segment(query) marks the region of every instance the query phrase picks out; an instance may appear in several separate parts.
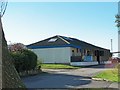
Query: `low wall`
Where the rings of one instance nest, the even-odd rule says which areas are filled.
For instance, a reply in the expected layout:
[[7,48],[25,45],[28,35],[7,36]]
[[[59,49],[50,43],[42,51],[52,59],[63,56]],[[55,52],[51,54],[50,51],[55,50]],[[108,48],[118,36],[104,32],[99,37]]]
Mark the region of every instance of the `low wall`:
[[22,72],[18,73],[20,77],[29,76],[40,74],[42,72],[41,68],[40,70],[34,70]]
[[113,62],[111,61],[105,61],[104,64],[111,64]]
[[75,66],[85,66],[94,65],[98,65],[98,62],[71,62],[70,65]]
[[[94,65],[98,65],[98,62],[96,61],[92,62],[71,62],[70,65],[75,66],[87,66]],[[110,61],[105,61],[100,64],[110,64],[112,62]]]

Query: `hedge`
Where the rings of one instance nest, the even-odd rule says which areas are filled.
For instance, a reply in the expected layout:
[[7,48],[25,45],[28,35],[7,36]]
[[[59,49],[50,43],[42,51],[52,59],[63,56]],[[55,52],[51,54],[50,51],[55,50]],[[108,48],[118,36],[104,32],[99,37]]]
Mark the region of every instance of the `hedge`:
[[25,49],[23,50],[14,52],[10,52],[11,57],[13,58],[13,62],[17,71],[19,72],[28,71],[34,69],[35,69],[35,68],[37,64],[37,55],[33,52],[29,50]]

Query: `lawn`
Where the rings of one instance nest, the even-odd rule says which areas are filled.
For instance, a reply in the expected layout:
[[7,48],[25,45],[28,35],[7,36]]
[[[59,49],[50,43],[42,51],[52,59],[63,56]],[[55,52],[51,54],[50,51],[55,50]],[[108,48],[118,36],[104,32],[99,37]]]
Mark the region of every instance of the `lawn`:
[[69,66],[71,65],[59,64],[41,64],[41,68],[44,69],[77,69],[81,67]]
[[[96,78],[100,78],[105,79],[109,81],[116,82],[120,82],[120,74],[119,72],[118,74],[119,70],[118,68],[115,68],[111,70],[107,70],[99,73],[95,76],[93,77]],[[120,67],[120,64],[119,65]]]

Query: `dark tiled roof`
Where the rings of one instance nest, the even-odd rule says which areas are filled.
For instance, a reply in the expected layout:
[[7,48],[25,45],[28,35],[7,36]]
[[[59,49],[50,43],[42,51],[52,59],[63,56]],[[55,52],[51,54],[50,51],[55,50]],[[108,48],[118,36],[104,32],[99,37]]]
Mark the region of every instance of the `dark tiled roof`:
[[[108,49],[102,48],[91,44],[77,39],[75,38],[68,37],[57,35],[52,37],[51,37],[47,39],[40,41],[26,46],[28,47],[28,48],[32,46],[52,46],[65,45],[71,45],[80,46],[81,48],[92,49],[97,50],[95,49],[104,50],[102,49],[106,50],[110,50]],[[48,42],[52,39],[56,41],[50,42]]]
[[[52,36],[54,37],[51,37],[47,39],[40,41],[26,46],[51,46],[62,45],[66,45],[67,43],[62,40],[62,39],[57,36]],[[57,39],[56,38],[58,39],[54,42],[49,42],[50,39],[55,39],[53,38]]]
[[[75,38],[60,36],[62,37],[72,44],[76,45],[80,45],[82,48],[95,49],[101,49],[110,50],[108,49],[107,49],[100,47],[94,45],[81,40]],[[69,39],[66,39],[67,38]]]

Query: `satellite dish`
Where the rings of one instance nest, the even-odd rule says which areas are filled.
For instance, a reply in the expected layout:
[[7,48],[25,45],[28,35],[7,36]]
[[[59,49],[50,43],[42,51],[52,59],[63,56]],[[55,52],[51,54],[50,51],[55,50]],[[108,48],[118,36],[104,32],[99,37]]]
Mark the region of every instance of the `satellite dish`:
[[8,1],[6,0],[0,0],[0,17],[3,17],[4,13],[5,13]]

